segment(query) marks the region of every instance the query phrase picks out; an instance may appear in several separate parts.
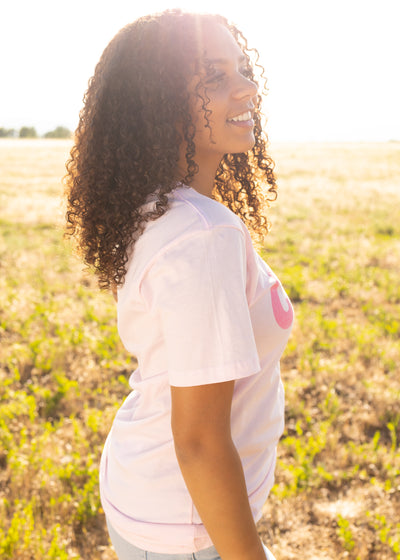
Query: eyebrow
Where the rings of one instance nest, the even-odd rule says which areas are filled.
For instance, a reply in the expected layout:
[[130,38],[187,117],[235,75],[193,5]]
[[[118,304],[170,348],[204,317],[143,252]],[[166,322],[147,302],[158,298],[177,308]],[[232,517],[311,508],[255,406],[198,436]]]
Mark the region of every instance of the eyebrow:
[[[205,63],[210,64],[219,64],[226,65],[230,63],[232,61],[231,60],[224,58],[219,58],[211,59],[205,58],[204,61]],[[244,55],[242,55],[238,57],[238,62],[241,63],[246,61],[246,56]]]

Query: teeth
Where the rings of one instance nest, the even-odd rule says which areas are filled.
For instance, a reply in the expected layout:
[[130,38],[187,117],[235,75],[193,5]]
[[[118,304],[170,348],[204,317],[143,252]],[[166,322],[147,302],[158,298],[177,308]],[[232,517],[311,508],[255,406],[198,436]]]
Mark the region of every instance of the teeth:
[[242,113],[242,114],[229,120],[234,122],[241,121],[245,121],[250,120],[252,116],[250,111],[246,111],[248,112]]

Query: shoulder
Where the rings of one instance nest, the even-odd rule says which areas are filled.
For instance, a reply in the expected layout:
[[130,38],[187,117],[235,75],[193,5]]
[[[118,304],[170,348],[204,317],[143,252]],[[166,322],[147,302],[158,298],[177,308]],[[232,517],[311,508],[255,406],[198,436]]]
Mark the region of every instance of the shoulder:
[[160,268],[169,270],[183,266],[189,265],[194,269],[206,260],[225,260],[229,255],[238,257],[241,261],[245,260],[246,246],[246,227],[242,220],[221,203],[198,193],[193,189],[183,186],[169,193],[170,205],[167,211],[159,218],[147,222],[143,232],[134,244],[133,252],[127,266],[127,273],[125,279],[125,287],[133,284],[139,286],[146,275],[157,264],[156,269]]
[[161,217],[147,223],[144,231],[135,244],[134,254],[136,260],[144,258],[145,254],[155,256],[169,247],[180,243],[190,237],[209,237],[209,233],[214,230],[235,229],[238,235],[243,236],[245,232],[245,226],[241,219],[230,210],[222,204],[206,196],[202,195],[190,187],[183,186],[176,189],[170,193],[170,207]]
[[225,206],[219,202],[199,193],[192,188],[184,186],[173,191],[173,198],[176,208],[181,208],[183,211],[190,212],[200,221],[204,229],[209,229],[220,226],[235,227],[241,230],[243,224],[240,218]]

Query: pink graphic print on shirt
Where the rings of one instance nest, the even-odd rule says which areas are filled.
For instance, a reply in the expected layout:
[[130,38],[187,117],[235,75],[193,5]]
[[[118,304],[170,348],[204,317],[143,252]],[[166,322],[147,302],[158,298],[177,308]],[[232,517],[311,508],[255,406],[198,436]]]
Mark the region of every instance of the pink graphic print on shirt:
[[[288,329],[292,325],[294,316],[293,309],[289,299],[286,295],[281,285],[271,271],[267,270],[267,273],[269,277],[274,279],[275,281],[271,288],[271,296],[273,313],[278,325],[283,329]],[[282,304],[282,300],[284,301],[284,305]]]
[[272,308],[273,310],[274,316],[279,326],[283,329],[288,329],[292,325],[293,319],[293,309],[291,304],[287,296],[284,296],[287,309],[284,308],[282,304],[280,294],[284,295],[283,289],[277,280],[273,285],[271,289]]

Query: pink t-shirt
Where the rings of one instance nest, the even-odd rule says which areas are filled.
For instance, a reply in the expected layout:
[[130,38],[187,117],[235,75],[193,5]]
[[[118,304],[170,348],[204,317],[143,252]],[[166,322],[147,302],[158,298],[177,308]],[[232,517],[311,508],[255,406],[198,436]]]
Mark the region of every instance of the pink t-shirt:
[[289,337],[293,320],[293,309],[277,278],[253,248],[249,233],[242,220],[223,205],[181,184],[169,194],[172,204],[169,210],[157,220],[148,222],[144,232],[137,241],[124,283],[118,294],[118,327],[121,340],[128,351],[137,357],[138,367],[130,378],[131,392],[117,413],[103,452],[100,470],[100,488],[103,508],[111,524],[123,538],[140,548],[156,552],[173,553],[193,552],[211,546],[212,542],[196,510],[183,478],[176,458],[170,422],[171,399],[170,386],[191,386],[235,380],[231,419],[232,437],[242,461],[251,508],[256,522],[260,519],[263,505],[273,484],[277,444],[284,427],[284,392],[280,376],[279,360]]

